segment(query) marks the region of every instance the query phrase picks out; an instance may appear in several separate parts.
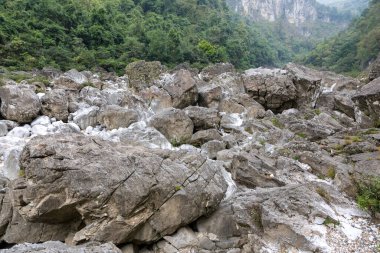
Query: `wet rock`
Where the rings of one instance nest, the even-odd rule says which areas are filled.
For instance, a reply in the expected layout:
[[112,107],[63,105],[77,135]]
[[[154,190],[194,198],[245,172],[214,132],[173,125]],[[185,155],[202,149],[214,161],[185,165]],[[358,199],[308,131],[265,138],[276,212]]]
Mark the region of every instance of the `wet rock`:
[[[149,243],[157,240],[166,235],[174,233],[178,229],[211,212],[216,208],[224,196],[227,186],[218,164],[197,153],[182,151],[175,152],[120,145],[81,135],[50,135],[42,137],[36,137],[29,142],[22,153],[21,165],[25,170],[25,178],[13,183],[9,190],[12,191],[13,217],[3,238],[8,243],[45,241],[52,237],[63,240],[70,234],[74,235],[73,243],[81,243],[91,240],[100,241],[109,241],[118,244],[134,241]],[[39,231],[38,236],[27,228],[32,226]],[[42,231],[40,225],[46,225]],[[57,230],[59,234],[51,234]]]
[[98,116],[98,121],[99,123],[104,125],[109,130],[121,128],[125,128],[129,127],[132,123],[134,123],[138,121],[138,115],[136,111],[128,109],[125,109],[116,105],[110,105],[105,107],[100,111],[100,112]]
[[137,91],[147,88],[153,85],[153,81],[159,78],[160,75],[164,72],[165,68],[160,62],[156,61],[150,62],[142,61],[138,61],[129,64],[126,68],[126,73],[129,79],[129,87]]
[[57,119],[58,120],[67,121],[69,115],[68,106],[69,104],[68,97],[65,90],[61,89],[54,89],[50,91],[49,91],[41,98],[42,108],[42,114],[52,118],[53,117]]
[[0,110],[2,115],[5,119],[15,121],[19,123],[28,123],[38,116],[41,109],[41,104],[39,99],[32,89],[26,86],[12,85],[8,85],[0,88],[0,92],[1,106]]
[[77,91],[81,90],[84,86],[89,81],[87,77],[82,73],[81,73],[74,69],[70,70],[71,71],[66,72],[62,75],[54,80],[53,83],[54,87],[60,89],[75,91]]
[[193,134],[194,126],[192,120],[187,116],[185,112],[177,109],[172,108],[170,109],[166,109],[159,113],[154,116],[151,120],[149,124],[163,134],[169,141],[171,143],[175,145],[186,143],[190,140]]
[[185,108],[184,111],[190,118],[193,122],[195,129],[200,130],[204,130],[212,128],[218,128],[221,119],[216,109],[207,108],[203,107],[192,106]]
[[172,97],[173,107],[176,108],[182,109],[188,106],[194,105],[198,99],[198,89],[196,85],[196,80],[192,76],[190,72],[186,70],[180,70],[173,75],[172,79],[165,83],[164,83],[163,87],[169,94]]

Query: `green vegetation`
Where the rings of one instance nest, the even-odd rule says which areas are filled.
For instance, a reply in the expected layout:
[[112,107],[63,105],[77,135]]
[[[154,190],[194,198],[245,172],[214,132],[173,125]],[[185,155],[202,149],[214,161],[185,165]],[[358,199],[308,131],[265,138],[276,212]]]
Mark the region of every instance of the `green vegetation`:
[[150,60],[158,60],[169,66],[188,61],[194,66],[203,66],[210,63],[228,61],[240,68],[265,65],[274,65],[289,60],[289,56],[284,58],[274,44],[273,38],[265,39],[258,25],[250,25],[229,11],[223,0],[102,0],[0,0],[0,65],[10,70],[29,70],[48,66],[66,70],[74,67],[80,70],[99,67],[122,74],[127,64],[139,59]]
[[360,17],[353,21],[350,27],[336,36],[321,43],[310,53],[305,58],[301,60],[302,63],[325,69],[357,76],[361,71],[367,67],[370,61],[376,58],[380,51],[380,0],[372,0],[368,9],[365,10]]
[[323,223],[323,224],[327,226],[328,225],[334,225],[334,227],[340,225],[340,222],[334,219],[329,216],[327,216],[327,217]]
[[328,168],[326,176],[331,179],[335,179],[336,175],[336,169],[333,167],[332,166],[328,167]]
[[295,134],[301,138],[306,139],[307,138],[307,134],[305,133],[297,133],[298,134]]
[[282,129],[286,126],[277,118],[272,118],[271,121],[274,126],[278,128]]
[[18,173],[19,177],[24,178],[26,176],[25,171],[25,169],[21,168],[20,169]]
[[176,192],[181,190],[182,188],[182,186],[178,185],[176,187],[175,185],[175,190]]
[[380,212],[380,177],[376,177],[369,180],[369,182],[363,182],[358,185],[358,190],[357,201],[360,207],[369,211],[373,214],[377,212]]

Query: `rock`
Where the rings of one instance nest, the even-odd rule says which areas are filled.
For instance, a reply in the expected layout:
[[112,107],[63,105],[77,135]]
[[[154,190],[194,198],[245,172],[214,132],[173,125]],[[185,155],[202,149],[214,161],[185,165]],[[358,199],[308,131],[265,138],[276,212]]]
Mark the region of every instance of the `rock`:
[[121,107],[114,105],[109,105],[102,109],[98,116],[98,121],[99,123],[104,125],[109,130],[121,128],[125,128],[129,127],[132,123],[134,123],[138,121],[138,115],[136,111],[128,109],[125,109]]
[[54,89],[50,91],[49,91],[41,98],[42,108],[42,114],[43,114],[51,118],[53,117],[57,119],[58,120],[67,121],[69,114],[68,108],[69,104],[68,97],[65,90],[63,89]]
[[215,129],[210,129],[206,130],[202,130],[197,132],[192,135],[190,142],[193,146],[199,147],[206,143],[206,142],[214,140],[218,141],[222,141],[223,140],[222,137],[219,132]]
[[248,94],[266,108],[274,111],[281,112],[284,110],[289,109],[295,106],[297,97],[297,93],[296,88],[293,83],[291,79],[285,75],[274,76],[252,75],[252,76],[246,74],[243,78],[245,87]]
[[195,129],[200,130],[204,130],[212,128],[218,128],[220,123],[221,118],[220,117],[217,110],[215,109],[208,108],[195,106],[191,106],[186,108],[185,107],[184,111],[189,118],[193,121]]
[[5,136],[8,134],[8,128],[6,124],[2,122],[0,122],[0,137]]
[[235,71],[235,69],[233,65],[229,63],[219,63],[212,65],[208,66],[203,69],[202,70],[200,74],[201,78],[206,81],[209,81],[215,77],[225,73],[234,73]]
[[285,68],[289,73],[293,80],[297,93],[297,107],[302,108],[308,107],[314,108],[317,99],[321,92],[321,82],[322,78],[320,76],[320,71],[319,73],[313,70],[306,67],[290,63]]
[[240,114],[245,112],[246,110],[246,108],[242,105],[238,103],[235,99],[227,98],[229,99],[224,99],[220,102],[219,107],[219,111],[229,113],[236,113]]
[[[33,138],[24,149],[21,158],[21,166],[25,172],[25,178],[18,179],[9,189],[13,210],[13,214],[2,240],[9,243],[49,241],[51,237],[55,240],[63,240],[71,238],[74,243],[81,243],[92,240],[103,242],[107,241],[120,244],[132,241],[150,243],[175,232],[179,228],[189,224],[201,216],[206,215],[215,210],[224,196],[227,186],[218,164],[195,152],[154,150],[133,146],[126,146],[76,134],[61,134]],[[38,229],[39,233],[33,233]]]
[[150,87],[145,89],[140,92],[139,94],[147,103],[153,111],[157,113],[158,112],[164,109],[173,107],[172,99],[168,92],[166,90],[159,88],[156,86],[152,86]]
[[372,119],[375,124],[379,124],[380,114],[380,78],[378,78],[362,87],[352,98],[352,99],[358,107],[364,114]]
[[206,154],[210,159],[216,159],[217,155],[218,152],[223,150],[226,149],[226,144],[222,141],[213,140],[206,143],[201,146],[202,153]]
[[9,249],[3,250],[0,252],[5,253],[32,253],[36,252],[41,253],[56,253],[60,252],[71,253],[121,253],[123,252],[111,243],[101,244],[102,243],[93,242],[78,246],[69,246],[61,242],[54,241],[50,241],[40,244],[34,244],[26,243],[15,246]]
[[19,123],[28,123],[37,117],[41,109],[41,104],[38,97],[30,87],[15,85],[8,85],[0,88],[1,109],[1,113],[3,117],[9,120],[15,121]]
[[81,90],[84,86],[85,84],[89,82],[88,78],[82,73],[78,72],[76,69],[69,70],[71,71],[66,72],[62,75],[54,80],[53,83],[54,87],[58,89],[62,89],[66,90],[77,91]]
[[179,249],[189,247],[193,247],[197,245],[198,245],[198,240],[195,234],[190,228],[186,227],[182,228],[181,228],[173,235],[169,236],[165,236],[164,239],[177,249]]
[[199,89],[199,99],[198,101],[200,106],[217,109],[219,105],[219,103],[222,98],[222,89],[220,86],[210,87],[206,86],[204,87]]
[[196,103],[198,99],[198,90],[196,84],[196,80],[192,76],[190,72],[186,70],[180,70],[174,74],[171,80],[163,85],[163,89],[164,89],[169,93],[172,98],[173,106],[175,108],[182,109],[188,106],[190,106]]
[[18,123],[13,121],[7,120],[0,120],[0,122],[6,125],[8,130],[9,131],[16,127],[20,126],[19,125]]
[[274,162],[270,160],[265,161],[263,158],[253,153],[243,153],[234,156],[232,161],[231,170],[232,178],[239,183],[251,188],[258,187],[277,187],[285,184],[275,178],[274,175],[276,170],[274,166]]
[[48,127],[46,126],[40,125],[36,125],[34,126],[33,126],[31,130],[31,134],[34,136],[37,135],[47,135],[48,133]]
[[26,125],[22,127],[16,127],[11,130],[7,135],[8,136],[21,138],[25,138],[30,136],[31,132],[31,127],[28,125]]
[[83,130],[90,126],[94,127],[98,123],[98,119],[99,107],[95,106],[91,106],[93,107],[85,108],[81,109],[74,113],[73,116],[73,122],[76,124]]
[[355,118],[355,106],[353,102],[350,97],[345,96],[341,96],[337,95],[338,96],[334,96],[334,109],[344,113],[348,116],[352,118]]
[[126,68],[126,73],[129,79],[129,87],[137,91],[147,88],[153,85],[153,81],[159,78],[159,76],[163,73],[165,69],[160,62],[156,61],[152,62],[141,61],[137,61],[129,64]]
[[45,116],[41,116],[37,118],[31,123],[32,128],[33,127],[37,125],[41,125],[46,127],[50,125],[51,123],[51,121],[49,117]]
[[376,60],[370,64],[369,69],[369,81],[372,81],[380,77],[380,54],[379,54]]
[[157,114],[150,120],[149,124],[163,134],[173,145],[177,145],[181,144],[186,143],[190,140],[193,134],[194,126],[192,120],[187,116],[185,112],[177,109],[172,108],[170,109],[166,109],[161,112]]

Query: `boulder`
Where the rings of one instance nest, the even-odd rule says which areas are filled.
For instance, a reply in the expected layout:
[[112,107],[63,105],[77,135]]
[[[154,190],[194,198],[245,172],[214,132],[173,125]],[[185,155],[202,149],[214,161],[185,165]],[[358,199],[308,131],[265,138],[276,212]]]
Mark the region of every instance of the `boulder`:
[[217,86],[211,87],[206,86],[199,89],[199,98],[198,102],[200,106],[217,109],[219,105],[219,103],[222,98],[222,88],[219,86]]
[[186,113],[178,109],[170,108],[164,110],[157,114],[150,120],[149,124],[163,134],[173,145],[177,145],[181,144],[186,143],[190,140],[193,134],[194,126],[192,121],[186,114]]
[[72,114],[73,118],[73,122],[79,126],[81,128],[80,129],[84,130],[89,126],[93,127],[97,125],[98,121],[98,119],[99,107],[95,106],[90,107],[84,108],[83,108]]
[[169,94],[172,97],[173,107],[176,108],[182,109],[188,106],[190,106],[196,103],[198,99],[198,90],[196,85],[196,81],[190,72],[186,70],[178,70],[169,81],[164,83],[163,87]]
[[89,82],[88,78],[82,73],[77,71],[76,69],[72,69],[55,79],[53,82],[54,87],[60,89],[75,91],[79,91],[83,88],[85,84]]
[[277,112],[281,112],[284,110],[292,108],[296,105],[297,94],[296,89],[292,81],[288,76],[284,75],[276,75],[272,76],[262,75],[244,75],[243,78],[246,91],[251,97],[257,101],[266,108]]
[[116,105],[110,105],[103,108],[102,109],[99,113],[98,118],[98,122],[103,125],[109,130],[121,128],[127,128],[133,123],[137,122],[139,117],[136,111],[134,110],[127,109],[120,107]]
[[371,81],[375,80],[375,79],[380,77],[380,54],[379,54],[376,60],[370,64],[369,69],[369,81]]
[[217,63],[206,67],[203,69],[202,70],[200,74],[201,78],[206,81],[209,81],[215,77],[225,73],[234,73],[235,71],[235,69],[233,65],[229,63]]
[[0,92],[1,106],[0,110],[2,115],[5,119],[15,121],[19,123],[28,123],[38,116],[41,109],[41,103],[38,97],[31,88],[26,86],[12,85],[8,85],[0,88]]
[[158,112],[164,109],[173,107],[172,99],[168,92],[165,90],[156,86],[152,86],[150,87],[145,89],[140,92],[139,94],[146,102],[154,112]]
[[123,252],[111,243],[107,243],[103,244],[95,242],[85,244],[78,246],[70,246],[58,241],[49,241],[41,244],[34,244],[26,243],[15,246],[9,249],[3,250],[0,252],[5,253],[56,253],[60,252],[69,253],[121,253]]
[[8,134],[8,128],[6,124],[2,122],[0,122],[0,137],[2,137]]
[[253,153],[246,153],[242,153],[234,156],[232,162],[231,166],[231,170],[232,178],[237,182],[251,188],[258,187],[276,187],[284,185],[283,183],[276,179],[274,175],[276,170],[274,161],[262,157]]
[[226,149],[226,144],[222,141],[214,140],[212,140],[206,143],[201,146],[202,153],[203,153],[208,156],[208,158],[212,159],[216,159],[217,158],[217,154],[218,152],[223,150]]
[[206,143],[206,142],[214,140],[218,141],[222,141],[223,140],[222,137],[218,131],[219,130],[213,129],[209,129],[207,130],[202,130],[197,132],[192,135],[190,142],[193,146],[199,147]]
[[215,210],[224,196],[227,186],[218,164],[195,152],[183,151],[157,150],[134,146],[125,146],[112,142],[76,134],[59,134],[33,138],[24,149],[21,158],[21,165],[24,170],[24,177],[12,182],[6,190],[9,200],[2,204],[1,214],[6,211],[9,204],[13,210],[11,218],[7,215],[0,215],[0,224],[7,224],[4,234],[0,238],[7,243],[31,242],[32,243],[53,240],[68,240],[75,244],[89,241],[110,242],[117,244],[132,242],[150,243],[174,232],[178,229]]
[[200,130],[204,130],[212,128],[218,128],[221,119],[216,109],[195,106],[191,106],[186,108],[185,107],[184,111],[189,118],[193,121],[195,129]]
[[380,78],[378,78],[362,87],[361,88],[352,98],[352,99],[358,107],[364,114],[372,119],[375,123],[380,125]]
[[154,80],[158,79],[160,75],[164,72],[165,68],[160,62],[156,61],[151,62],[141,61],[137,61],[129,64],[126,68],[126,73],[129,79],[129,87],[137,91],[150,87],[154,84]]
[[42,114],[43,114],[50,117],[51,118],[55,118],[58,120],[67,121],[69,115],[68,106],[69,104],[68,97],[65,90],[63,89],[54,89],[50,91],[49,91],[41,98],[42,110]]

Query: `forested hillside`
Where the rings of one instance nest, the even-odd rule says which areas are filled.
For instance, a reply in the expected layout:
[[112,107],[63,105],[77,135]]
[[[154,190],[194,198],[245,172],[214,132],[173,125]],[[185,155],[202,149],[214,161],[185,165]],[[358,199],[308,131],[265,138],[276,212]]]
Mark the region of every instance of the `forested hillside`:
[[302,60],[303,63],[337,72],[346,73],[355,75],[367,67],[370,61],[374,60],[380,51],[380,0],[373,0],[370,4],[369,8],[364,11],[362,15],[351,24],[349,28],[331,39],[320,44]]
[[249,26],[229,11],[223,0],[86,0],[0,0],[0,65],[10,69],[28,69],[50,66],[65,70],[70,68],[87,69],[101,67],[109,71],[121,72],[125,65],[137,59],[158,60],[168,65],[186,62],[196,65],[207,64],[211,62],[228,61],[240,68],[264,65],[275,65],[280,62],[279,53],[259,32],[257,28]]

